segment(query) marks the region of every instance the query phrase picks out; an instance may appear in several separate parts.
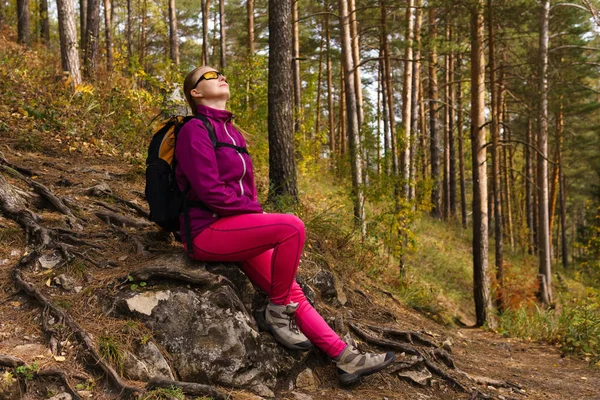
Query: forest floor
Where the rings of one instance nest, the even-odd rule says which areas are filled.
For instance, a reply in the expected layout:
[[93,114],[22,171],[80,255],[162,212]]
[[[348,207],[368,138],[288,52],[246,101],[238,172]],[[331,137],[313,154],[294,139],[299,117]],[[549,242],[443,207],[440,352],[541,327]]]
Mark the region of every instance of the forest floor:
[[[600,369],[591,367],[583,358],[562,355],[558,349],[550,345],[508,338],[480,329],[447,327],[406,306],[361,271],[344,271],[343,263],[335,262],[335,268],[348,299],[347,305],[338,309],[324,304],[318,304],[318,310],[330,318],[343,311],[346,319],[404,330],[421,332],[436,342],[450,341],[451,353],[457,368],[474,377],[486,377],[488,383],[478,384],[475,379],[466,380],[453,373],[471,392],[461,392],[437,377],[427,386],[416,385],[384,372],[365,378],[361,384],[346,390],[338,385],[333,364],[317,363],[313,366],[315,384],[291,391],[280,391],[277,398],[296,399],[469,399],[484,398],[507,399],[543,399],[600,400]],[[153,235],[156,230],[152,227],[130,228],[111,227],[94,216],[95,212],[111,207],[121,212],[135,213],[114,199],[121,198],[145,208],[143,199],[144,181],[143,169],[138,165],[130,165],[119,159],[69,151],[57,143],[45,142],[40,149],[24,149],[18,138],[1,137],[0,150],[9,163],[33,172],[31,179],[48,187],[76,209],[76,216],[87,222],[83,239],[98,246],[97,250],[88,249],[84,255],[93,261],[63,266],[60,271],[49,269],[29,269],[24,276],[56,304],[67,310],[78,324],[96,338],[125,328],[124,322],[114,321],[102,314],[99,297],[110,295],[110,286],[162,250],[173,251],[173,244],[162,244],[141,256],[136,253],[140,241]],[[51,355],[42,326],[44,309],[39,302],[18,290],[12,275],[14,267],[27,250],[24,234],[16,223],[0,215],[0,353],[20,358],[28,365],[37,364],[39,371],[55,368],[64,370],[72,381],[72,385],[84,397],[99,399],[117,397],[108,390],[107,378],[85,362],[86,350],[71,336],[64,341],[62,355]],[[28,388],[22,399],[48,398],[53,392],[47,385],[48,380],[26,380],[22,369],[21,375]],[[36,209],[46,227],[68,228],[65,215]],[[83,290],[64,292],[55,278],[62,272],[74,276]],[[88,193],[86,189],[102,183],[109,185],[115,198],[99,198]],[[27,192],[29,184],[3,173],[12,184]],[[248,393],[226,390],[235,399],[257,398]],[[300,276],[311,273],[310,263],[304,262],[301,268]],[[493,381],[509,382],[515,384],[503,389]],[[136,335],[152,334],[136,326]],[[398,352],[398,363],[407,358]],[[3,382],[0,368],[0,387]]]

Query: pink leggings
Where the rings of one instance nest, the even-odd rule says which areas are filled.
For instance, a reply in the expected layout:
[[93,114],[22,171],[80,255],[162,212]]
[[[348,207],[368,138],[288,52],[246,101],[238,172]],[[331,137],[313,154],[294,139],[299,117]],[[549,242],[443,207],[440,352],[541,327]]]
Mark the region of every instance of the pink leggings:
[[342,352],[346,345],[309,303],[295,278],[305,239],[305,231],[303,222],[292,214],[243,214],[219,219],[194,238],[194,258],[202,261],[241,262],[242,269],[252,282],[268,294],[272,303],[280,305],[296,302],[300,303],[295,314],[298,326],[308,339],[332,358],[337,356]]

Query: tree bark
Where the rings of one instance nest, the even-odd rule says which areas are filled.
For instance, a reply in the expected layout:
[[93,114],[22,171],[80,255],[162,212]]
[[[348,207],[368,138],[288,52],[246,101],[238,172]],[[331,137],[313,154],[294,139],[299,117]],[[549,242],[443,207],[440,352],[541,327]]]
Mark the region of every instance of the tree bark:
[[210,0],[201,0],[202,20],[203,21],[202,28],[203,39],[202,46],[202,61],[203,65],[209,65],[208,41],[209,43],[208,33],[208,29],[210,5]]
[[269,197],[271,201],[283,196],[287,197],[291,202],[298,203],[298,194],[296,180],[296,170],[294,154],[293,107],[292,91],[289,83],[292,79],[292,38],[291,13],[291,0],[269,0],[269,50],[268,101],[269,168],[269,176],[270,180]]
[[412,104],[411,106],[412,97],[413,56],[414,11],[414,0],[407,0],[406,18],[407,22],[405,37],[405,59],[404,76],[402,98],[402,120],[403,124],[402,157],[401,163],[402,165],[402,172],[403,194],[404,199],[408,199],[410,195],[410,157],[411,118]]
[[335,155],[336,148],[335,133],[334,110],[333,99],[333,80],[332,75],[331,52],[330,45],[331,41],[330,24],[330,13],[329,15],[330,7],[329,0],[325,0],[325,25],[327,68],[327,92],[328,110],[329,132],[329,137],[330,153],[332,157]]
[[127,39],[127,46],[128,62],[129,66],[133,66],[133,17],[132,0],[127,0],[127,25],[126,30],[127,36],[126,41]]
[[533,159],[531,147],[534,145],[532,136],[533,136],[532,122],[530,117],[527,122],[526,140],[527,144],[525,147],[525,200],[527,231],[528,232],[527,239],[527,248],[529,254],[533,254],[535,248],[534,231],[535,233],[534,213],[535,205],[533,191],[533,182],[534,178],[533,169]]
[[339,0],[339,6],[341,33],[342,55],[342,66],[344,70],[344,81],[346,104],[347,129],[351,162],[354,210],[355,224],[360,230],[363,240],[366,235],[366,225],[364,209],[364,201],[362,173],[362,155],[360,151],[359,142],[358,116],[355,89],[354,68],[352,54],[352,47],[350,31],[350,17],[349,17],[347,0]]
[[[448,209],[450,218],[456,218],[456,157],[455,146],[454,123],[454,110],[455,102],[453,86],[453,81],[455,80],[454,53],[450,51],[448,57],[449,79],[447,90],[448,96],[448,116],[449,120],[448,129],[448,160],[449,164],[448,169],[448,197],[449,205]],[[449,39],[452,44],[453,38],[453,30],[451,25],[449,28]]]
[[[321,119],[321,88],[322,82],[323,58],[324,38],[322,35],[319,48],[318,72],[317,83],[316,101],[315,124],[315,130],[311,137],[311,141],[313,144],[318,135],[320,129]],[[321,150],[317,148],[316,152],[317,156]]]
[[549,305],[552,301],[552,285],[549,225],[548,182],[548,165],[547,161],[548,151],[548,79],[547,75],[548,63],[548,52],[549,32],[548,25],[550,4],[550,0],[541,0],[539,43],[539,92],[540,98],[538,112],[538,118],[539,122],[537,144],[538,149],[537,166],[538,204],[538,239],[539,261],[539,273],[545,277],[546,287],[546,293],[540,291],[540,299],[544,305]]
[[437,54],[435,42],[437,35],[436,13],[434,8],[429,8],[429,17],[431,48],[431,52],[429,64],[429,100],[430,134],[431,179],[433,180],[432,195],[431,201],[432,207],[431,213],[435,218],[442,219],[441,188],[440,175],[439,171],[440,167],[440,157],[438,121],[438,93],[437,70]]
[[29,0],[17,0],[17,16],[18,20],[17,24],[18,34],[18,43],[28,45],[30,44],[30,11]]
[[383,49],[380,49],[380,60],[381,82],[382,109],[383,119],[384,151],[384,171],[389,177],[392,173],[391,164],[391,136],[389,128],[388,117],[388,110],[389,104],[387,94],[387,85],[385,77],[385,61],[383,57]]
[[77,31],[75,19],[75,13],[73,0],[57,0],[57,5],[61,54],[62,67],[63,71],[67,71],[71,80],[73,88],[81,83],[81,77],[78,50],[77,49]]
[[[510,154],[510,144],[506,146],[501,146],[503,154],[504,164],[504,185],[506,204],[505,212],[506,218],[506,232],[508,235],[508,242],[512,250],[514,247],[514,235],[513,212],[513,191],[512,191],[514,179],[511,173],[512,167],[512,157]],[[499,89],[498,100],[500,109],[499,120],[502,121],[507,121],[504,80],[504,74],[503,69],[500,69]],[[509,124],[504,124],[505,139],[510,143],[512,142]]]
[[459,169],[459,175],[461,199],[461,221],[463,229],[467,229],[467,215],[466,194],[465,173],[464,150],[463,114],[462,105],[462,82],[460,70],[462,69],[462,59],[459,53],[457,57],[457,68],[459,71],[459,78],[457,84],[456,98],[457,114],[457,129],[458,147]]
[[552,235],[556,212],[556,207],[560,182],[559,183],[560,167],[558,161],[560,157],[563,134],[564,134],[564,114],[562,101],[562,97],[559,101],[558,109],[556,113],[556,145],[555,149],[553,170],[552,177],[550,181],[550,198],[549,202],[550,206],[549,211],[549,225],[550,243],[552,243]]
[[254,0],[247,0],[247,24],[248,44],[247,49],[248,53],[248,57],[252,57],[255,52],[254,37]]
[[[410,182],[408,198],[411,199],[415,198],[416,176],[417,148],[417,140],[420,109],[420,104],[419,99],[421,82],[420,75],[421,42],[420,38],[421,34],[422,10],[422,0],[416,0],[415,7],[414,40],[415,45],[414,58],[412,65],[412,84],[411,105],[412,109],[411,113],[410,146],[410,173],[409,182]],[[424,138],[423,133],[419,138]],[[422,125],[420,130],[423,130]]]
[[177,17],[176,8],[176,4],[175,0],[169,0],[168,4],[169,20],[169,29],[170,57],[175,66],[179,66],[180,61],[179,54],[178,24]]
[[362,132],[362,128],[364,121],[362,88],[360,64],[360,56],[359,37],[357,24],[355,0],[350,0],[349,8],[350,26],[353,62],[355,67],[354,76],[354,85],[356,94],[357,112],[357,117],[359,132]]
[[97,68],[97,64],[99,49],[100,4],[100,0],[88,0],[86,31],[84,54],[84,75],[88,78],[94,78]]
[[292,0],[292,13],[293,35],[293,53],[292,64],[293,68],[294,100],[294,132],[296,133],[300,132],[303,111],[301,107],[301,79],[300,74],[299,33],[298,10],[298,0]]
[[386,92],[390,140],[390,150],[392,165],[392,174],[394,178],[394,185],[397,196],[399,191],[397,179],[399,174],[398,155],[396,143],[394,102],[393,95],[393,89],[391,67],[391,57],[390,53],[387,29],[387,11],[385,3],[385,0],[380,0],[381,21],[382,25],[381,36],[381,42],[384,53],[384,75]]
[[6,0],[0,0],[0,31],[2,30],[5,24],[6,19],[5,15],[6,11]]
[[558,162],[559,166],[560,184],[560,201],[561,223],[561,246],[562,262],[564,269],[568,268],[568,245],[566,233],[567,228],[566,221],[566,191],[565,178],[562,165],[562,153],[561,151]]
[[[40,37],[43,43],[47,45],[50,41],[49,19],[48,16],[48,0],[40,0],[39,6],[40,24]],[[1,3],[5,0],[0,0]]]
[[142,3],[142,7],[141,14],[142,18],[140,27],[140,31],[138,47],[139,51],[139,62],[142,69],[145,70],[145,65],[146,45],[147,39],[146,41],[147,33],[146,35],[147,29],[147,9],[148,11],[147,2],[149,0],[144,0],[140,3]]
[[484,101],[485,93],[485,66],[483,45],[484,41],[483,0],[477,0],[477,4],[471,11],[471,119],[472,145],[473,175],[473,259],[474,281],[474,294],[476,317],[476,325],[481,326],[487,324],[491,327],[496,326],[493,317],[493,310],[490,295],[490,289],[488,273],[488,221],[487,198],[487,167],[485,143],[486,139],[485,128]]
[[80,32],[79,30],[80,36],[79,38],[80,42],[80,48],[83,49],[85,48],[85,44],[84,42],[86,35],[87,12],[87,0],[79,0],[79,8],[80,14],[79,12],[80,20]]
[[226,39],[225,16],[225,0],[219,0],[219,15],[220,21],[219,19],[220,33],[220,67],[222,71],[227,67],[226,54]]
[[103,0],[104,2],[105,31],[106,52],[107,58],[107,71],[110,72],[113,70],[113,65],[114,61],[113,56],[112,28],[113,18],[113,11],[112,4],[111,0]]
[[497,289],[495,302],[496,306],[500,312],[504,309],[503,263],[503,245],[504,243],[502,203],[501,198],[502,185],[500,164],[501,146],[500,148],[499,97],[499,90],[497,82],[497,73],[495,43],[495,24],[492,0],[487,0],[488,20],[488,33],[490,80],[491,106],[491,122],[490,126],[493,146],[492,151],[492,190],[494,214],[495,260]]

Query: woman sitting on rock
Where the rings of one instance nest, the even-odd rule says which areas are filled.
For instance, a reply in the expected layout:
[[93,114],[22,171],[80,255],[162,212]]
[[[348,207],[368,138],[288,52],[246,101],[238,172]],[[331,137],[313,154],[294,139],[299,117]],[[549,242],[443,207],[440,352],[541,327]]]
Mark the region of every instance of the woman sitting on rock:
[[188,200],[203,203],[207,208],[194,207],[189,209],[191,236],[193,240],[193,258],[202,261],[237,262],[252,282],[268,294],[270,301],[266,308],[265,319],[271,333],[280,344],[292,350],[308,350],[314,344],[332,358],[336,364],[340,381],[344,384],[354,383],[362,376],[372,374],[391,364],[395,357],[394,353],[378,354],[361,352],[352,345],[344,342],[329,326],[310,304],[295,279],[305,239],[305,229],[302,221],[292,214],[265,214],[257,200],[257,192],[254,182],[252,163],[248,154],[242,150],[246,146],[244,137],[232,124],[233,114],[225,109],[230,95],[229,87],[225,76],[211,67],[204,66],[195,69],[188,74],[184,82],[184,93],[193,113],[207,117],[214,129],[217,141],[233,145],[229,147],[214,147],[203,121],[193,119],[184,125],[179,132],[176,150],[178,164],[176,175],[179,186],[182,190],[189,187]]

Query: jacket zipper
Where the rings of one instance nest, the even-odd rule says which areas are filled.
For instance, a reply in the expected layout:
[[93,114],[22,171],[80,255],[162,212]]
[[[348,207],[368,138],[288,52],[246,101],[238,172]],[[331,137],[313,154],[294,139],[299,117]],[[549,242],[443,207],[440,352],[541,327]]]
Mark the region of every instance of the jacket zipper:
[[[243,166],[243,172],[241,177],[239,181],[239,185],[241,190],[241,195],[244,195],[244,189],[242,183],[242,181],[246,173],[246,163],[241,153],[236,151],[242,162]],[[232,141],[233,145],[237,146],[237,144],[233,137],[229,134],[228,129],[227,131],[226,123],[224,123],[224,128],[226,133]]]

